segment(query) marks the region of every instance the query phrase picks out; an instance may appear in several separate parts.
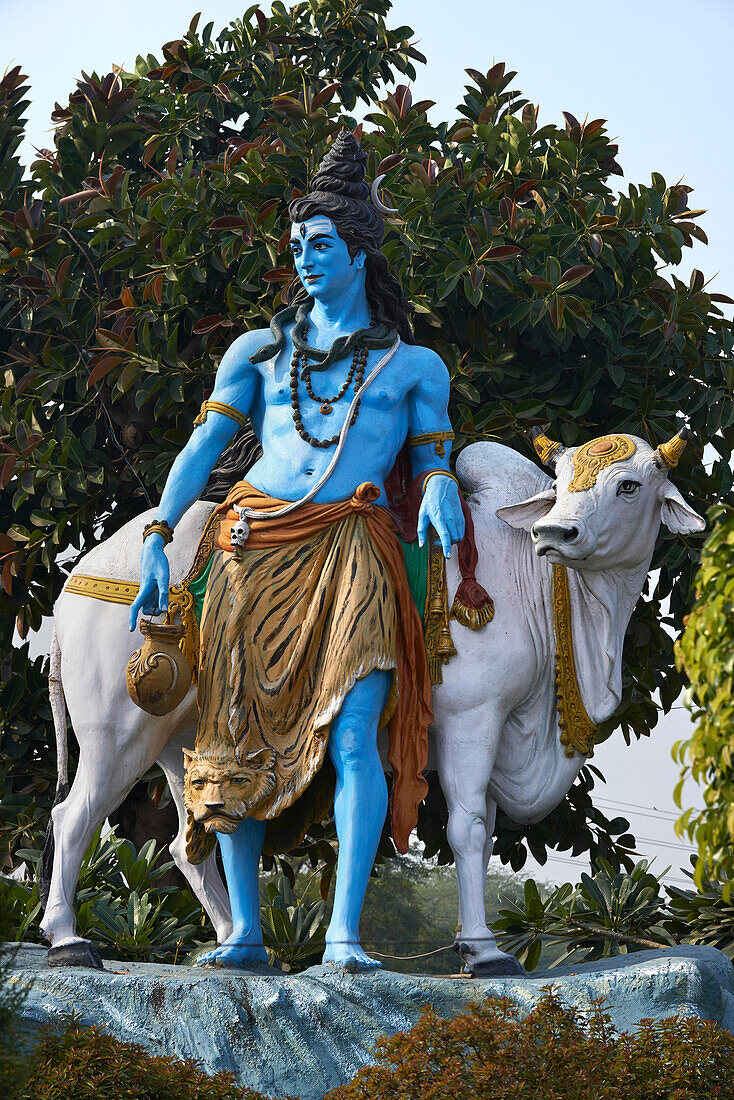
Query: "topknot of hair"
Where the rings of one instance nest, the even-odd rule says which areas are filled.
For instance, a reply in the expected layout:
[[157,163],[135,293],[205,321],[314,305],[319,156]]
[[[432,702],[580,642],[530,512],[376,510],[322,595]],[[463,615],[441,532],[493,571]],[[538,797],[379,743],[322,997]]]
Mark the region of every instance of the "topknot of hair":
[[369,200],[369,188],[366,182],[367,155],[362,149],[354,134],[350,130],[343,129],[338,134],[309,184],[309,193],[322,192],[339,194],[352,199],[365,201]]

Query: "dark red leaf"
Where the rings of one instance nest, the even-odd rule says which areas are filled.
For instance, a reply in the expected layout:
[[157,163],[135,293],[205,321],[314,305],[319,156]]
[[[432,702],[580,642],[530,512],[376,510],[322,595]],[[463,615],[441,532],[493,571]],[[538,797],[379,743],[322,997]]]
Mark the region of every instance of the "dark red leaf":
[[594,270],[591,266],[583,264],[573,266],[565,271],[562,275],[559,285],[568,286],[573,285],[581,281],[589,275]]
[[216,218],[210,225],[210,229],[241,229],[247,225],[247,221],[239,215],[226,215]]
[[266,271],[262,277],[264,282],[289,282],[293,277],[293,272],[291,269],[283,268],[277,268]]
[[220,326],[223,318],[219,315],[210,315],[201,319],[194,324],[192,331],[196,334],[203,334],[211,331]]
[[255,14],[259,27],[261,34],[265,34],[268,28],[268,20],[262,11],[261,12],[259,8],[255,10]]
[[322,89],[313,99],[311,105],[311,110],[316,110],[328,102],[334,95],[340,86],[339,82],[335,82]]
[[601,236],[596,233],[592,233],[589,238],[591,251],[595,257],[598,257],[602,250],[603,244]]
[[97,360],[93,369],[90,373],[87,383],[87,388],[91,388],[96,383],[122,362],[127,357],[113,352],[112,354],[103,356]]
[[665,341],[672,339],[678,329],[678,324],[672,320],[668,320],[663,325],[663,337]]
[[517,246],[511,245],[503,245],[492,248],[487,251],[479,258],[480,260],[497,261],[511,258],[520,255],[523,250]]
[[534,188],[538,181],[536,180],[529,180],[518,186],[514,193],[514,198],[517,199],[522,197]]
[[727,304],[734,305],[734,299],[733,299],[727,295],[719,293],[711,293],[709,296],[711,301],[722,304]]
[[404,159],[403,154],[399,153],[393,153],[382,160],[379,164],[376,171],[376,176],[385,174],[398,164]]

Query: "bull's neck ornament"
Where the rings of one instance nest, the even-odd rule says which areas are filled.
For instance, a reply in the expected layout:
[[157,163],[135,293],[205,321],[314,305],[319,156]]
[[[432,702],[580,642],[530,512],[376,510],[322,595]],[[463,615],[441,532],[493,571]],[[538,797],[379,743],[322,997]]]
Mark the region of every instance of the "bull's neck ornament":
[[561,734],[560,739],[565,749],[566,756],[571,757],[577,752],[586,756],[592,755],[598,727],[591,721],[584,705],[579,687],[574,658],[571,608],[567,568],[555,563],[552,574],[552,592],[556,649],[556,665],[555,672],[557,705]]
[[599,473],[614,463],[631,457],[635,452],[636,446],[632,439],[625,435],[614,434],[600,437],[584,444],[577,449],[573,457],[573,477],[568,487],[568,492],[579,492],[587,490],[594,486]]

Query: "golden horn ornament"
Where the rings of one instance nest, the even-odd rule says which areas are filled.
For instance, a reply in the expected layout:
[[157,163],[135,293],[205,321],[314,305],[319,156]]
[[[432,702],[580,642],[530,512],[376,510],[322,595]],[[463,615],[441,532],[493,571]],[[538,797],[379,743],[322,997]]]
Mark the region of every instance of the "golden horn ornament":
[[558,452],[562,447],[561,443],[551,440],[541,429],[533,429],[531,433],[532,444],[542,463],[545,465],[552,463]]
[[690,434],[689,429],[685,426],[667,442],[660,445],[657,449],[656,453],[665,465],[669,468],[676,467],[686,447],[688,438]]

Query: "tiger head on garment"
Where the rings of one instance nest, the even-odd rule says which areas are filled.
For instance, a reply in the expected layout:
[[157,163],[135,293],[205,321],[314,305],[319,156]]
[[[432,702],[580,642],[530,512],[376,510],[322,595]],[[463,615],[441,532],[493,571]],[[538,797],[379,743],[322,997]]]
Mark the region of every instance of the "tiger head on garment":
[[186,763],[183,796],[184,804],[187,811],[187,856],[192,863],[199,863],[209,855],[215,844],[215,833],[233,834],[241,821],[250,815],[275,787],[275,751],[270,748],[264,748],[248,755],[241,765],[231,758],[183,749]]

